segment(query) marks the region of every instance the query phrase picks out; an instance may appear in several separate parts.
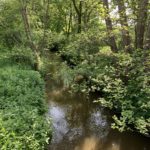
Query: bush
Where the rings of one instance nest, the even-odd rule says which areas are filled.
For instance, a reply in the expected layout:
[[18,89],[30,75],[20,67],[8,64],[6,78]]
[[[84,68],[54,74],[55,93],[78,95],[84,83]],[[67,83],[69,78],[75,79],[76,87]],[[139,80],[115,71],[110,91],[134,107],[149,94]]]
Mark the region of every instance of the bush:
[[100,47],[104,45],[103,38],[104,37],[102,37],[95,32],[97,31],[89,31],[86,33],[84,32],[80,34],[74,35],[71,36],[68,42],[70,44],[68,44],[62,49],[60,53],[63,59],[67,61],[68,64],[74,66],[80,64],[82,60],[89,59],[90,56],[88,55],[92,55],[98,52]]
[[51,51],[54,52],[56,52],[62,49],[63,45],[65,45],[66,41],[66,37],[62,34],[54,33],[56,32],[50,32],[52,33],[48,33],[48,37],[46,43],[47,48]]
[[44,91],[44,83],[40,76],[38,72],[33,71],[29,70],[25,70],[19,69],[15,67],[8,67],[0,69],[1,74],[0,75],[0,149],[4,150],[9,149],[13,150],[20,149],[32,149],[30,150],[44,149],[46,142],[50,133],[50,127],[48,121],[45,116],[46,109]]
[[116,110],[121,115],[116,115],[113,117],[115,122],[113,125],[114,128],[118,128],[121,132],[127,129],[134,129],[138,131],[143,134],[150,135],[150,84],[149,65],[150,56],[148,51],[135,50],[131,55],[122,52],[115,54],[110,51],[105,49],[104,52],[102,49],[100,52],[90,55],[90,59],[85,59],[71,71],[70,75],[74,78],[79,75],[86,77],[86,80],[79,84],[74,82],[75,80],[70,84],[75,90],[79,90],[88,94],[91,92],[98,92],[100,97],[96,102],[98,102],[105,106]]
[[31,49],[23,47],[15,47],[11,49],[6,48],[4,47],[0,47],[1,54],[0,57],[0,65],[1,69],[3,67],[5,68],[6,66],[10,67],[11,66],[15,66],[13,65],[20,67],[18,68],[30,69],[34,68],[34,64],[35,64],[34,60],[35,60]]

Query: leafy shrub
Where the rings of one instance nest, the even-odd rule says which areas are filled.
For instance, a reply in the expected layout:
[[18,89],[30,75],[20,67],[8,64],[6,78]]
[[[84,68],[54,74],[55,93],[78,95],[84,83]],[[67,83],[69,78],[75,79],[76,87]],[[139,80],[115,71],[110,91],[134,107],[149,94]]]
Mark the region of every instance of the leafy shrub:
[[66,37],[62,34],[54,33],[56,32],[52,32],[48,34],[48,37],[46,43],[48,49],[53,52],[56,52],[62,49],[63,45],[65,45],[66,41]]
[[85,59],[89,59],[90,55],[97,53],[99,51],[99,47],[104,45],[102,41],[102,37],[95,32],[94,31],[90,31],[88,32],[84,32],[80,34],[74,35],[70,37],[69,44],[68,44],[62,49],[60,53],[61,53],[62,58],[67,61],[69,65],[77,65],[82,61]]
[[103,93],[104,91],[105,95],[104,99],[100,99],[100,101],[104,104],[108,104],[115,108],[121,112],[121,116],[120,117],[114,116],[115,124],[113,124],[113,127],[118,128],[122,131],[126,129],[131,127],[132,125],[143,134],[149,134],[150,124],[149,120],[150,116],[150,107],[149,103],[150,99],[150,79],[148,71],[147,65],[146,65],[150,57],[150,55],[145,53],[136,51],[136,57],[134,53],[132,56],[128,56],[124,54],[120,56],[118,54],[118,61],[113,71],[115,76],[113,77],[109,75],[110,76],[107,76],[109,79],[107,83],[105,79],[105,83],[106,82],[104,89],[103,87]]
[[23,47],[14,47],[11,49],[6,48],[4,47],[0,47],[1,54],[0,59],[0,67],[6,67],[6,65],[9,66],[13,66],[15,65],[21,68],[27,69],[25,68],[30,68],[30,69],[34,67],[34,62],[35,64],[34,60],[35,60],[32,52],[31,49]]
[[4,150],[9,149],[15,150],[18,149],[32,149],[30,150],[44,149],[45,144],[48,139],[48,134],[50,134],[50,129],[49,124],[45,117],[46,107],[44,100],[44,83],[40,76],[38,72],[33,71],[29,70],[23,70],[19,69],[15,67],[8,67],[0,69],[1,74],[0,75],[0,149]]
[[34,56],[32,50],[30,48],[20,47],[15,47],[11,49],[10,53],[10,57],[11,61],[15,64],[15,63],[22,66],[24,65],[25,66],[29,66],[33,68],[34,66],[34,62],[35,64],[34,59],[35,61]]
[[90,56],[90,59],[85,59],[71,71],[70,75],[74,78],[79,75],[86,76],[86,81],[79,84],[74,82],[70,83],[74,90],[79,90],[88,94],[91,92],[98,92],[100,97],[96,102],[98,102],[105,106],[116,110],[121,115],[116,115],[113,117],[115,122],[113,125],[114,128],[118,128],[121,132],[127,129],[135,129],[144,134],[150,135],[150,85],[149,64],[150,56],[148,51],[137,50],[132,54],[126,54],[122,52],[115,54],[107,50],[101,51]]

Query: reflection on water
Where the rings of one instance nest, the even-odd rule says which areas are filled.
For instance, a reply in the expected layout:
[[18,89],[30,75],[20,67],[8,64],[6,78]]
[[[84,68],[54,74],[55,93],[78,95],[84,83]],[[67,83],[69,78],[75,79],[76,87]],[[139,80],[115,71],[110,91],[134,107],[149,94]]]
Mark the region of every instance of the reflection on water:
[[98,144],[99,142],[97,138],[93,136],[89,137],[86,137],[83,141],[82,145],[80,146],[76,146],[74,150],[97,150]]
[[47,79],[47,96],[49,109],[48,116],[52,118],[54,131],[52,141],[48,148],[50,150],[150,150],[150,138],[147,138],[132,132],[127,132],[121,133],[117,131],[110,128],[111,119],[111,114],[106,110],[87,101],[85,97],[78,94],[73,96],[63,89],[63,87],[60,81],[54,81],[49,79],[49,76]]
[[150,150],[150,139],[134,133],[128,132],[120,133],[117,131],[110,129],[110,119],[111,115],[102,108],[91,103],[86,100],[84,96],[77,94],[73,96],[66,91],[64,91],[62,86],[52,81],[49,81],[47,87],[48,102],[49,108],[48,116],[52,118],[53,122],[53,126],[54,130],[52,142],[49,146],[49,150]]
[[68,126],[67,122],[65,118],[65,114],[63,109],[57,106],[53,105],[51,105],[52,107],[50,109],[50,116],[53,116],[53,126],[55,130],[56,128],[54,135],[53,134],[53,139],[55,139],[55,142],[58,142],[62,140],[64,135],[68,132]]

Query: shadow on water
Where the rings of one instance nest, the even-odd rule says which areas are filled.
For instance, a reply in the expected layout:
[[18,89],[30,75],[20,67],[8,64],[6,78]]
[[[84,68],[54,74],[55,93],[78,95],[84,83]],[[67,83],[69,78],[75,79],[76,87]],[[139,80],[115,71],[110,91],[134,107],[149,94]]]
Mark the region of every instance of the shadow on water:
[[111,120],[111,113],[107,110],[90,102],[86,100],[85,96],[77,93],[73,95],[66,90],[64,90],[62,82],[59,80],[52,80],[48,75],[46,79],[47,87],[47,97],[49,109],[48,116],[52,118],[53,124],[53,132],[54,130],[53,137],[51,143],[48,147],[49,150],[150,150],[150,138],[143,137],[143,136],[135,133],[129,132],[125,132],[121,133],[117,131],[110,128]]

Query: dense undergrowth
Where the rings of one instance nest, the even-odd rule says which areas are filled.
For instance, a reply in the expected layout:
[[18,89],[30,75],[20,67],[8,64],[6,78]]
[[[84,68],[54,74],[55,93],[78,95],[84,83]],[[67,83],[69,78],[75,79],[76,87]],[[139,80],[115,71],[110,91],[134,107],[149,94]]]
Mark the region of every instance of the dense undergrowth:
[[45,114],[47,110],[45,102],[45,91],[44,82],[41,76],[38,72],[32,70],[32,55],[29,56],[26,50],[26,56],[23,52],[21,56],[19,52],[17,53],[18,50],[12,51],[7,50],[7,54],[5,50],[1,50],[0,67],[1,65],[0,72],[0,150],[7,150],[9,149],[14,150],[19,149],[19,150],[23,149],[30,150],[38,150],[44,149],[47,143],[51,133],[49,121],[46,118]]
[[70,44],[64,46],[63,50],[60,51],[60,55],[66,62],[70,67],[63,67],[61,73],[64,79],[64,83],[67,87],[69,85],[73,90],[78,91],[84,92],[88,95],[94,92],[98,93],[99,97],[95,102],[100,103],[100,104],[116,111],[116,115],[113,116],[114,122],[112,125],[113,128],[117,128],[121,131],[128,130],[126,129],[136,130],[145,135],[150,135],[150,80],[149,67],[150,57],[149,50],[133,50],[133,54],[125,53],[122,49],[119,53],[114,53],[106,46],[102,46],[96,41],[100,41],[96,34],[92,35],[83,35],[81,34],[76,37],[70,38]]

